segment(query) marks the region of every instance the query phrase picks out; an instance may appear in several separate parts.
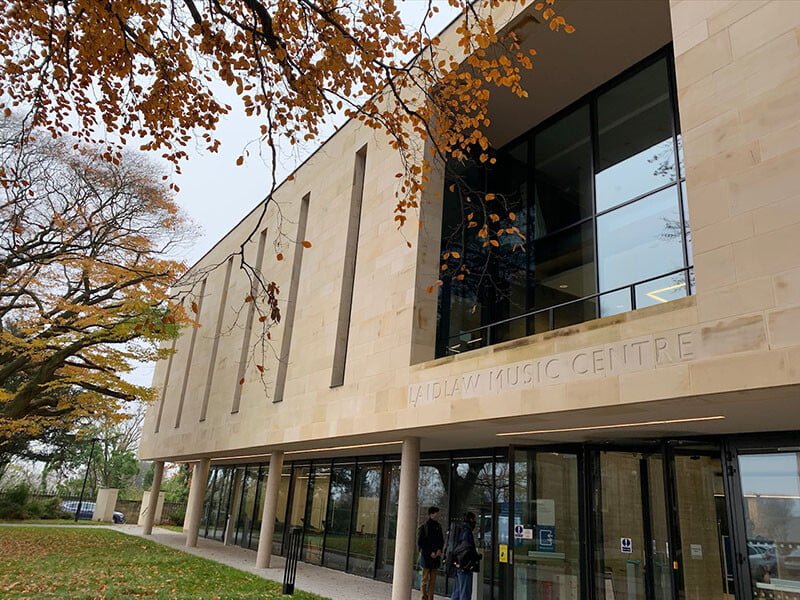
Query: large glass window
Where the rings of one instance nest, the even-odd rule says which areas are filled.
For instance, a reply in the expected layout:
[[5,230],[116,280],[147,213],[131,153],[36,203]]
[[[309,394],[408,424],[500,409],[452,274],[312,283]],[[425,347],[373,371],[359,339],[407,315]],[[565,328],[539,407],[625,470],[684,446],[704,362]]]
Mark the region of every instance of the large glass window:
[[330,496],[328,501],[327,532],[325,540],[324,565],[330,568],[345,570],[347,563],[347,556],[353,504],[354,465],[335,465],[332,470],[330,488]]
[[571,113],[557,120],[534,135],[534,173],[535,201],[532,206],[531,220],[533,237],[537,239],[591,216],[593,212],[591,188],[592,179],[591,166],[591,146],[589,108],[586,103]]
[[[306,505],[310,472],[310,466],[294,466],[292,473],[291,496],[291,503],[288,520],[289,526],[288,531],[284,531],[284,538],[288,541],[288,535],[292,528],[299,527],[303,529],[306,517]],[[287,544],[284,544],[282,550],[286,549]]]
[[212,470],[206,496],[204,514],[201,521],[204,526],[201,530],[205,536],[222,542],[227,522],[234,471],[234,469],[227,467],[218,467]]
[[598,159],[596,181],[596,205],[600,212],[675,181],[676,177],[673,131],[673,112],[666,57],[619,83],[597,99],[598,129],[597,133]]
[[[515,558],[513,587],[515,598],[577,598],[580,583],[581,561],[581,539],[579,517],[578,464],[577,455],[521,450],[515,453],[514,461],[515,527],[520,525],[522,533],[516,534],[513,545]],[[506,529],[504,540],[508,539],[508,516],[500,520]]]
[[391,581],[393,575],[394,557],[397,522],[397,510],[399,499],[400,467],[398,463],[387,463],[384,467],[384,475],[386,482],[383,487],[382,510],[379,538],[379,545],[376,570],[376,577],[385,581]]
[[248,466],[245,472],[242,481],[241,495],[238,518],[236,526],[235,543],[243,547],[249,547],[250,534],[252,530],[255,513],[255,504],[258,481],[259,465]]
[[269,469],[268,465],[262,465],[259,470],[257,482],[255,482],[255,503],[253,513],[253,520],[248,543],[248,547],[252,549],[257,549],[260,537],[260,531],[263,513],[263,509],[268,473]]
[[326,518],[331,469],[329,465],[315,465],[312,470],[307,502],[303,543],[302,560],[314,564],[322,564],[322,554],[323,544],[326,528]]
[[282,554],[284,534],[285,533],[289,492],[292,468],[291,465],[285,465],[282,470],[277,503],[275,527],[273,537],[273,546],[272,550],[273,554]]
[[800,452],[744,455],[739,457],[741,486],[744,497],[748,561],[751,572],[752,598],[782,600],[796,600],[800,598]]
[[379,464],[371,465],[359,465],[357,470],[355,500],[351,533],[350,550],[348,565],[348,572],[366,576],[373,576],[375,567],[375,561],[377,546],[380,502],[381,496],[381,468]]
[[[491,153],[497,162],[464,161],[448,163],[445,181],[437,355],[455,354],[491,344],[673,300],[692,293],[691,250],[680,140],[670,53],[662,50],[505,147]],[[493,246],[479,233],[486,224],[490,231],[504,231]],[[521,235],[506,235],[511,227],[517,227]],[[495,199],[481,203],[484,194]]]
[[[449,504],[450,472],[450,461],[446,459],[422,461],[419,472],[418,499],[418,515],[417,522],[423,524],[428,518],[428,508],[435,506],[440,508],[439,521],[444,533],[447,529],[450,521]],[[436,593],[442,595],[446,594],[446,584],[443,565],[436,580]]]
[[476,545],[483,556],[483,588],[482,597],[491,598],[492,569],[485,566],[494,564],[494,546],[493,542],[494,530],[494,456],[456,459],[453,464],[452,489],[452,505],[451,524],[457,520],[461,521],[466,512],[473,512],[477,518],[477,525],[474,531]]

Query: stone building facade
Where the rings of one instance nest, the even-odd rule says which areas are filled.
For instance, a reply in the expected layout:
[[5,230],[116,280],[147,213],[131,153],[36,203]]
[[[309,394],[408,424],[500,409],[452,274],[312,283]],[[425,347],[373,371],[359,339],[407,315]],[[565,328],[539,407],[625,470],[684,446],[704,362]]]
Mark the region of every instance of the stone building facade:
[[[140,457],[157,461],[156,488],[164,461],[195,463],[187,527],[189,545],[202,535],[256,549],[261,566],[284,549],[293,527],[302,535],[302,560],[394,582],[394,598],[408,598],[415,583],[414,535],[427,505],[438,504],[449,522],[469,509],[480,517],[476,534],[484,556],[478,587],[484,599],[541,598],[576,600],[800,598],[800,208],[800,2],[796,1],[672,0],[563,0],[558,7],[578,28],[574,36],[557,36],[514,3],[502,4],[495,17],[539,51],[526,101],[496,94],[489,134],[499,161],[495,170],[468,163],[439,169],[401,237],[390,215],[400,159],[376,133],[350,121],[280,186],[276,197],[292,239],[313,241],[311,249],[294,242],[278,262],[262,233],[246,250],[281,285],[285,319],[272,333],[267,390],[244,364],[253,335],[238,309],[249,281],[227,258],[255,226],[259,206],[193,267],[196,274],[221,261],[203,280],[198,329],[184,331],[171,358],[157,364],[154,382],[161,392],[146,418]],[[490,260],[490,284],[446,284],[429,293],[463,216],[463,200],[448,192],[454,169],[480,186],[498,186],[526,234],[525,251]],[[482,261],[481,249],[463,241],[459,252]],[[454,44],[455,24],[442,34],[442,44]],[[445,594],[452,581],[441,576],[438,590]]]

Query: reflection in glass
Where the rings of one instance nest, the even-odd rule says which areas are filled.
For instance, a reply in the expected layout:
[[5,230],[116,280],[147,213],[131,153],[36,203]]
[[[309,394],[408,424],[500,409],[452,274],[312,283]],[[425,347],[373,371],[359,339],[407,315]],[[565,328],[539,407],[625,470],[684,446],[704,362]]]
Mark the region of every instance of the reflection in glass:
[[592,215],[591,178],[591,149],[588,105],[584,105],[536,134],[534,141],[535,164],[534,168],[535,202],[532,213],[533,237],[539,238]]
[[491,598],[492,571],[485,566],[493,564],[493,481],[494,461],[493,456],[464,459],[455,459],[453,466],[452,489],[453,511],[450,516],[450,524],[461,520],[466,512],[471,511],[477,516],[477,526],[473,532],[478,550],[483,555],[484,573],[483,598]]
[[[537,310],[576,300],[595,293],[594,249],[593,226],[591,222],[586,222],[553,235],[535,241],[529,258],[531,275],[534,283],[533,296],[533,308]],[[595,310],[592,304],[579,302],[560,308],[556,313],[558,327],[595,318]],[[543,329],[544,322],[533,323],[534,334],[548,329]]]
[[376,578],[385,581],[392,581],[393,571],[397,521],[397,510],[399,499],[400,464],[386,463],[384,471],[384,476],[387,481],[383,488],[383,499],[382,504],[384,508],[380,528],[380,539],[376,570]]
[[379,520],[379,507],[381,491],[381,465],[359,465],[356,484],[354,518],[351,529],[350,552],[348,563],[348,572],[360,575],[372,577],[374,572]]
[[[531,538],[515,538],[513,544],[515,561],[513,589],[515,598],[577,598],[580,584],[580,529],[579,524],[577,456],[569,454],[528,451],[516,451],[514,461],[514,483],[515,503],[514,524],[531,531]],[[500,520],[500,526],[508,530],[507,518]]]
[[[436,506],[440,508],[439,522],[444,532],[447,528],[450,518],[448,505],[450,477],[450,462],[446,460],[437,460],[433,461],[425,461],[421,464],[419,474],[418,499],[418,509],[417,522],[423,524],[428,518],[427,509],[431,506]],[[443,565],[436,580],[436,593],[444,595],[446,591],[446,584]]]
[[602,215],[597,218],[600,291],[610,290],[684,267],[677,187],[674,186],[631,204]]
[[596,210],[600,212],[651,191],[676,179],[673,134],[673,115],[669,92],[669,79],[665,60],[665,58],[644,69],[600,96],[598,100],[598,160],[596,180]]
[[800,451],[769,454],[745,455],[739,457],[741,483],[744,499],[749,568],[751,573],[753,599],[797,600],[800,596]]
[[[298,527],[304,527],[308,489],[310,467],[306,466],[300,466],[293,469],[292,483],[291,504],[289,518],[289,530],[285,532],[286,541],[288,541],[291,528]],[[289,543],[284,544],[284,551]]]
[[327,532],[325,539],[324,566],[331,568],[345,570],[347,562],[347,552],[353,499],[354,467],[350,465],[337,465],[333,467],[330,489],[330,495],[328,503]]
[[[505,235],[499,240],[500,245],[492,254],[488,267],[491,283],[485,293],[486,299],[491,305],[492,320],[496,321],[523,314],[527,306],[526,255],[524,251],[524,241],[515,235]],[[527,175],[528,142],[524,141],[512,147],[509,151],[499,153],[497,166],[489,175],[489,189],[497,192],[503,201],[492,209],[497,211],[499,221],[493,226],[498,229],[516,227],[524,234],[527,229]],[[526,325],[524,317],[492,328],[489,334],[491,344],[526,335]]]
[[311,473],[311,483],[306,510],[305,525],[303,540],[303,547],[301,559],[307,562],[318,565],[322,563],[322,551],[326,525],[326,514],[329,488],[330,484],[330,467],[315,465]]
[[631,301],[631,295],[629,289],[624,289],[604,294],[600,298],[600,316],[603,317],[626,312],[632,310]]
[[252,527],[249,538],[248,547],[252,549],[257,549],[260,536],[260,531],[263,513],[263,508],[269,467],[263,464],[259,471],[258,478]]
[[[595,554],[595,567],[597,575],[596,596],[602,600],[618,600],[616,594],[622,591],[624,600],[645,600],[645,545],[642,498],[642,477],[640,469],[641,455],[633,453],[600,452],[600,488],[601,510],[595,515],[598,521]],[[631,540],[625,553],[621,551],[622,539]]]
[[289,488],[291,477],[291,465],[285,465],[282,470],[277,502],[275,527],[273,537],[273,554],[282,555],[284,534],[286,527],[286,516],[288,504]]
[[215,488],[217,469],[214,468],[209,470],[209,478],[207,483],[203,506],[203,511],[200,522],[200,530],[204,537],[208,537],[211,511],[212,500]]
[[235,543],[243,547],[248,547],[250,534],[253,523],[255,498],[257,486],[259,466],[248,466],[243,475],[238,519],[237,519],[235,535]]
[[[673,566],[670,551],[667,521],[667,509],[664,500],[666,496],[664,484],[664,474],[663,459],[661,455],[651,455],[646,458],[647,462],[650,520],[651,567],[653,592],[654,600],[673,600],[672,583],[672,576]],[[710,596],[707,600],[713,600]]]
[[684,272],[680,272],[666,277],[640,284],[635,287],[636,301],[636,308],[641,308],[676,300],[687,295],[687,287],[686,276]]
[[684,559],[681,564],[685,600],[727,600],[733,596],[732,552],[727,522],[721,461],[717,457],[696,455],[686,456],[677,455],[675,459],[675,471],[678,505],[678,515]]
[[215,484],[213,488],[209,504],[208,523],[206,536],[222,542],[224,534],[229,508],[231,486],[233,478],[234,469],[227,467],[220,467],[217,471],[215,479]]

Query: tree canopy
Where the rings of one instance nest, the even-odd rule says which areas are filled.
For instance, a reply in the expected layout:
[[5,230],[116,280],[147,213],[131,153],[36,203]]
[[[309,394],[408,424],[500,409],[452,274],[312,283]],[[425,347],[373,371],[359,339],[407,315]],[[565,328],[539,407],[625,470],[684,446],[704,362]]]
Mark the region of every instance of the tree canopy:
[[[30,131],[39,127],[55,138],[73,139],[90,148],[80,159],[59,158],[62,164],[78,161],[98,176],[117,178],[126,167],[125,145],[133,141],[140,149],[159,152],[179,170],[188,144],[197,140],[211,153],[219,149],[214,128],[233,108],[220,98],[218,81],[235,90],[247,114],[260,120],[259,132],[273,173],[261,218],[278,184],[276,172],[279,147],[318,140],[333,116],[349,116],[380,132],[400,155],[402,168],[396,175],[395,222],[402,227],[428,181],[433,160],[473,157],[480,163],[492,161],[486,131],[491,122],[488,109],[492,89],[504,89],[523,98],[522,73],[532,68],[535,49],[524,50],[514,30],[500,30],[492,15],[501,4],[525,5],[527,0],[447,0],[462,15],[449,48],[427,28],[438,7],[428,1],[422,21],[411,28],[404,22],[395,0],[24,0],[7,0],[0,18],[0,109],[24,115],[17,144],[25,141]],[[7,355],[24,350],[32,365],[24,370],[20,361],[0,362],[0,386],[6,386],[3,415],[47,414],[62,410],[36,371],[61,374],[59,386],[76,384],[83,394],[103,393],[120,399],[143,393],[113,378],[112,372],[125,361],[120,349],[102,357],[87,346],[76,353],[63,349],[54,357],[55,341],[27,343],[36,327],[21,318],[19,336],[6,329]],[[163,315],[164,303],[149,304],[153,318],[132,325],[128,308],[114,304],[124,292],[146,286],[151,297],[166,294],[156,273],[174,273],[176,266],[154,265],[139,287],[115,287],[114,302],[72,310],[84,265],[73,262],[59,309],[26,306],[44,319],[74,314],[93,319],[112,303],[116,312],[127,316],[111,328],[91,329],[106,344],[129,340]],[[245,259],[245,240],[237,255],[252,284],[247,300],[257,305],[266,338],[269,326],[280,320],[277,298],[279,286]],[[33,214],[22,169],[6,169],[1,176],[15,195],[7,196],[9,239],[35,231],[24,224],[22,233],[13,233],[20,214]],[[490,205],[473,230],[486,248],[500,247],[502,235],[522,236],[514,224],[494,226],[499,217]],[[137,179],[135,190],[118,197],[134,203],[139,195],[147,199],[148,217],[170,213],[152,180]],[[534,1],[533,17],[556,32],[572,33],[575,29],[554,8],[555,0]],[[84,202],[97,202],[90,196],[48,207],[58,228],[65,209],[85,223]],[[106,265],[89,270],[101,278],[103,287],[121,273]],[[34,302],[26,292],[15,300],[16,305]],[[463,266],[448,268],[446,256],[442,267],[464,276]],[[52,262],[40,274],[51,278]],[[479,202],[494,200],[494,194],[486,194]],[[48,221],[44,209],[35,218]],[[83,383],[82,373],[94,375]],[[38,267],[28,272],[38,278]],[[251,235],[262,229],[260,221]]]
[[27,138],[23,150],[18,144],[18,122],[6,119],[0,127],[0,173],[4,174],[0,191],[0,432],[8,436],[39,431],[60,416],[101,418],[115,414],[120,403],[151,398],[152,389],[127,382],[123,376],[133,368],[133,362],[153,360],[159,356],[159,343],[177,334],[176,326],[189,320],[170,295],[170,287],[186,268],[170,255],[191,229],[152,166],[139,156],[125,154],[120,161],[108,162],[92,149],[74,150],[65,139],[53,140],[47,136]]

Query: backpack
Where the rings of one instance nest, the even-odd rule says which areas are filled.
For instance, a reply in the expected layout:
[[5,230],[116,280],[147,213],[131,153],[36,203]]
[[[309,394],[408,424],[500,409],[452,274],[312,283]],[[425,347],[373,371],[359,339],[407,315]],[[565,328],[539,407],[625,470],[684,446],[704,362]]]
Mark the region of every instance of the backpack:
[[451,523],[446,536],[445,548],[443,553],[444,557],[445,570],[447,574],[453,576],[455,572],[455,563],[457,563],[455,552],[457,544],[457,540],[459,539],[462,527],[464,527],[464,523],[456,521]]

